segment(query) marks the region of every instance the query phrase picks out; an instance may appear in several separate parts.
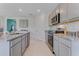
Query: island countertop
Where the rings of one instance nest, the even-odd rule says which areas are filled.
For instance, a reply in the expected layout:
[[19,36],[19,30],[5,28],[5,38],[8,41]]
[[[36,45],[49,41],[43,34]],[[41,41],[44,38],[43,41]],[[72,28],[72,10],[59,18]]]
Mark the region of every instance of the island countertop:
[[79,41],[79,38],[77,37],[67,35],[61,34],[54,34],[54,36],[56,36],[60,38],[64,38],[72,41],[72,40]]
[[9,41],[13,40],[18,37],[25,35],[25,34],[29,32],[15,32],[17,33],[8,34],[4,34],[0,37],[0,41]]

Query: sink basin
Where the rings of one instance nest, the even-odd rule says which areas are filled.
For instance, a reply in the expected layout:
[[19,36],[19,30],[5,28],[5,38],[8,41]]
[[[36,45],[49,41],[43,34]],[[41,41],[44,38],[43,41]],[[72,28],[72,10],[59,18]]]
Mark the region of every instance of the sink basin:
[[12,33],[9,35],[16,35],[21,34],[23,33]]

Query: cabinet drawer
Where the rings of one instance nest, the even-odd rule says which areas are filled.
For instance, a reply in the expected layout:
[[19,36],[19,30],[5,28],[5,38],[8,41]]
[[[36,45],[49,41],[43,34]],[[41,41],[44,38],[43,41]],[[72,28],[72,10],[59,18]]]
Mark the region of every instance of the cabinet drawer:
[[64,43],[64,45],[66,40],[62,38],[61,39],[61,43]]
[[11,47],[21,41],[21,37],[19,38],[17,38],[12,41],[11,42]]
[[60,41],[62,42],[60,43],[62,43],[67,46],[70,47],[71,47],[71,41],[68,39],[64,39]]
[[71,47],[71,41],[68,39],[66,39],[65,42],[66,45],[70,47]]
[[21,42],[20,42],[17,44],[13,47],[12,47],[10,52],[11,56],[21,56]]
[[68,46],[62,43],[59,43],[59,56],[70,56],[71,54],[71,48]]
[[70,38],[62,38],[62,41],[61,42],[66,45],[66,46],[71,47],[71,42]]
[[25,39],[26,37],[26,35],[22,36],[22,39]]

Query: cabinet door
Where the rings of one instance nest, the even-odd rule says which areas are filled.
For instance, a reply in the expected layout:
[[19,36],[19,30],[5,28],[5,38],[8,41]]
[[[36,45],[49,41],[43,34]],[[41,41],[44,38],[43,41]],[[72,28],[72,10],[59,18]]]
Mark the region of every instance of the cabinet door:
[[70,56],[70,47],[69,47],[62,43],[59,43],[59,55],[62,56]]
[[79,3],[70,3],[68,7],[68,17],[71,19],[77,17],[79,17]]
[[62,4],[60,4],[60,18],[61,22],[63,22],[67,21],[68,17],[68,4],[66,3]]
[[55,11],[56,16],[59,12],[60,14],[60,5],[58,5],[55,10]]
[[23,36],[22,39],[22,56],[24,53],[26,45],[25,36]]
[[57,53],[59,53],[58,50],[59,49],[58,46],[58,42],[55,38],[53,43],[54,43],[53,45],[53,49],[55,53],[56,56],[60,55]]
[[21,42],[17,43],[16,45],[11,48],[11,56],[21,56]]
[[25,36],[25,48],[27,48],[27,33]]
[[27,33],[27,48],[29,46],[30,42],[30,33]]

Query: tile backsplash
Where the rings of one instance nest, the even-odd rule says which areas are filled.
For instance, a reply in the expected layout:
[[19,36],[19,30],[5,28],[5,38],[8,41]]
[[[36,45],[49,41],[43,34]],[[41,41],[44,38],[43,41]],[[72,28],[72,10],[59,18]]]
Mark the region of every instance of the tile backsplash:
[[[76,22],[65,24],[60,24],[63,25],[67,28],[67,31],[71,31],[74,32],[79,31],[79,21],[77,22]],[[57,26],[52,26],[51,29],[53,30],[58,29],[56,28],[60,26],[59,25]]]
[[74,32],[79,31],[79,22],[72,22],[74,23],[65,24],[65,26],[66,26],[68,31],[73,31]]

